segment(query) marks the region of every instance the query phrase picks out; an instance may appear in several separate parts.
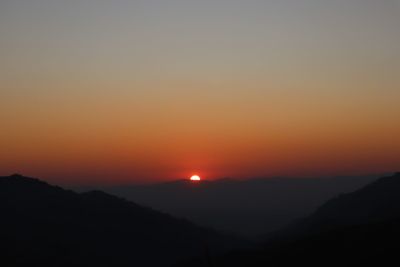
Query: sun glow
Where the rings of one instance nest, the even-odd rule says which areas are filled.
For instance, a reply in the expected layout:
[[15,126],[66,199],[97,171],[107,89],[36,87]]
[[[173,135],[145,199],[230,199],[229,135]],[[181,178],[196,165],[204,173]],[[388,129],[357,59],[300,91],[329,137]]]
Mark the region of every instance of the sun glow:
[[193,181],[200,181],[201,179],[198,175],[194,175],[190,177],[190,180]]

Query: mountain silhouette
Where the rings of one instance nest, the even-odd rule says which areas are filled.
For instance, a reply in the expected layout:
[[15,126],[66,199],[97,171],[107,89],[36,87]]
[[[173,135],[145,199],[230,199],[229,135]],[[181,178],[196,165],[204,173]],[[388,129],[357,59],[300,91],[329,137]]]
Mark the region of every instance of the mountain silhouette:
[[400,173],[395,173],[394,175],[381,178],[352,193],[342,194],[328,201],[320,207],[310,216],[283,230],[285,231],[302,234],[310,232],[316,232],[340,227],[372,223],[376,223],[400,217]]
[[351,192],[364,186],[377,178],[377,176],[365,176],[363,177],[341,177],[316,179],[306,178],[263,178],[244,180],[237,180],[228,178],[210,181],[205,180],[198,183],[193,183],[188,180],[180,180],[171,182],[146,185],[105,187],[100,189],[112,194],[123,197],[137,203],[163,211],[178,217],[186,218],[198,224],[242,235],[248,238],[257,238],[263,234],[276,230],[288,224],[292,221],[309,215],[327,200],[341,193]]
[[223,251],[242,244],[240,240],[226,235],[220,234],[215,231],[197,226],[183,219],[177,219],[169,215],[152,210],[100,191],[94,191],[80,194],[51,185],[36,179],[24,177],[19,174],[6,177],[0,177],[0,266],[144,266],[168,266],[179,260],[191,257],[199,257],[205,260],[214,252]]
[[[233,252],[220,257],[216,257],[211,260],[215,266],[223,267],[248,266],[278,266],[282,267],[291,266],[350,266],[400,266],[400,260],[398,253],[398,243],[400,239],[400,172],[390,176],[382,178],[352,193],[341,195],[328,201],[308,217],[280,231],[270,240],[256,250],[245,250]],[[204,266],[195,259],[176,266]]]

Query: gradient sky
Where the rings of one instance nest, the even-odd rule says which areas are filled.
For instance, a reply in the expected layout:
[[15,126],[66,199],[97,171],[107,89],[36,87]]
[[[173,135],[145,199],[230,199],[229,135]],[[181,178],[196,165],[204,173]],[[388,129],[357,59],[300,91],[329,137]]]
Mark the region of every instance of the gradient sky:
[[204,0],[200,1],[182,0],[0,0],[0,174],[17,172],[61,183],[114,183],[141,182],[181,178],[196,173],[209,179],[220,177],[293,176],[322,176],[384,172],[400,170],[400,0]]

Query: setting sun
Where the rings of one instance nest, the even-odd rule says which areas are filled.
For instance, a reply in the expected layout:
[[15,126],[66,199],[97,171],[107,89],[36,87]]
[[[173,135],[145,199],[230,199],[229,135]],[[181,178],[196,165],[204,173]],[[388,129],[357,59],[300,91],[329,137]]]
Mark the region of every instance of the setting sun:
[[190,180],[193,181],[199,181],[202,179],[197,175],[192,175],[194,176],[190,177]]

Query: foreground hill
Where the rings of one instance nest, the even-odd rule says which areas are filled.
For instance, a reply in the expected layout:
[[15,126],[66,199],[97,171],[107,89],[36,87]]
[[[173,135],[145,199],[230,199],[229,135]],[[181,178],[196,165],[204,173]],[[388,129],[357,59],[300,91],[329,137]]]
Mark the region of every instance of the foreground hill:
[[[215,266],[308,266],[399,266],[398,250],[400,237],[400,173],[391,176],[382,178],[352,193],[342,195],[329,201],[323,205],[312,215],[281,231],[271,240],[258,250],[251,250],[232,253],[221,257],[211,259]],[[194,260],[191,262],[187,262],[179,266],[204,266]]]
[[381,178],[354,192],[346,194],[342,194],[328,201],[320,207],[310,216],[285,229],[286,233],[295,234],[301,234],[319,232],[342,227],[358,225],[369,223],[381,223],[379,222],[400,218],[400,172],[390,176]]
[[47,184],[36,179],[14,175],[9,177],[0,177],[0,266],[156,266],[168,266],[176,261],[189,257],[197,256],[205,259],[215,251],[222,251],[240,244],[237,240],[208,229],[198,227],[184,220],[176,219],[170,216],[135,204],[99,191],[80,194]]
[[341,193],[351,192],[360,188],[377,178],[376,176],[368,176],[364,177],[344,177],[320,179],[292,178],[258,179],[243,180],[225,179],[213,181],[203,181],[197,184],[184,180],[173,182],[139,186],[132,186],[110,187],[101,189],[113,194],[120,196],[140,204],[160,210],[176,216],[185,218],[199,224],[244,235],[248,237],[257,237],[267,232],[276,230],[296,219],[307,216],[312,213],[315,209],[329,199]]

